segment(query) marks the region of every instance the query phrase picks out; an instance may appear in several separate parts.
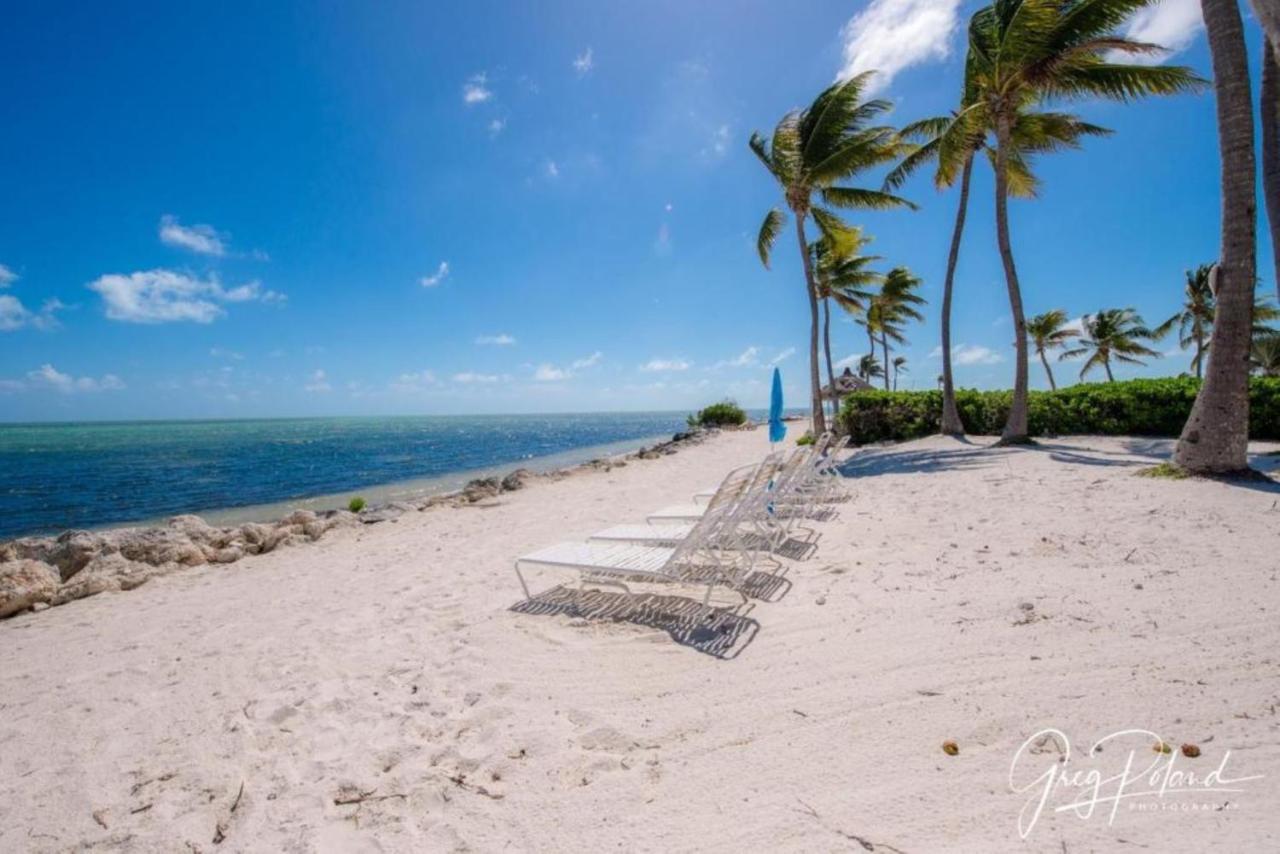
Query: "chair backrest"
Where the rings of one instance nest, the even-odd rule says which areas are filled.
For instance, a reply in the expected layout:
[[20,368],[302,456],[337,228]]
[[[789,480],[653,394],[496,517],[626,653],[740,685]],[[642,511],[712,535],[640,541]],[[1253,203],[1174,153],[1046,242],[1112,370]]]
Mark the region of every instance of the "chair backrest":
[[726,547],[736,536],[740,519],[759,505],[772,477],[779,467],[781,458],[774,452],[759,463],[736,469],[729,474],[717,489],[698,521],[673,552],[672,561],[688,560],[690,556],[709,547]]

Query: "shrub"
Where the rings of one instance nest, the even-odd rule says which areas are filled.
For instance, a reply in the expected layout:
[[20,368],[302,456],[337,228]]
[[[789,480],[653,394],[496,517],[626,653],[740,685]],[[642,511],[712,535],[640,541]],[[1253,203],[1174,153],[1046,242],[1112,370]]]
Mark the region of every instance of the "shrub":
[[353,513],[358,513],[364,509],[366,505],[365,500],[361,497],[353,497],[348,504],[348,510]]
[[747,419],[746,413],[733,401],[727,400],[709,406],[703,409],[695,416],[691,416],[690,426],[699,426],[706,427],[744,424]]
[[[1053,392],[1033,391],[1029,393],[1029,434],[1034,435],[1095,434],[1177,437],[1190,413],[1200,382],[1191,376],[1076,385]],[[940,426],[942,393],[935,390],[911,392],[862,391],[847,397],[840,413],[840,424],[856,444],[880,441],[913,439],[937,433]],[[963,389],[956,392],[957,407],[966,432],[976,435],[999,435],[1007,419],[1012,400],[1012,392]],[[1250,437],[1256,439],[1280,439],[1280,378],[1255,377],[1250,380]]]
[[815,439],[811,432],[807,432],[797,438],[796,443],[799,446],[803,446],[814,445]]

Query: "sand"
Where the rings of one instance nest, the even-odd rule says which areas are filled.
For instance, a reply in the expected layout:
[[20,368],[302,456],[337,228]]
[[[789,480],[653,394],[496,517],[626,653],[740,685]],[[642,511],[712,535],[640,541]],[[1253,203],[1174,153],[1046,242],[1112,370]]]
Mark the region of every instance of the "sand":
[[[691,590],[660,590],[630,617],[618,594],[556,588],[570,577],[547,570],[532,576],[540,601],[525,604],[511,564],[516,555],[619,523],[688,496],[765,451],[763,431],[725,435],[672,456],[545,483],[469,508],[432,510],[222,567],[176,572],[125,594],[106,594],[0,622],[0,851],[553,851],[1267,851],[1280,849],[1280,485],[1139,479],[1133,471],[1168,453],[1168,442],[1080,437],[1003,451],[939,438],[859,451],[844,468],[855,495],[831,520],[811,522],[818,549],[755,588],[762,596],[712,630],[689,619]],[[1108,802],[1087,818],[1052,810],[1081,794],[1061,788],[1022,840],[1018,815],[1033,793],[1011,791],[1010,762],[1028,737],[1053,726],[1070,738],[1070,766],[1119,774],[1132,745],[1137,763],[1164,761],[1144,734],[1109,743],[1091,760],[1081,755],[1095,739],[1135,727],[1202,748],[1196,760],[1174,753],[1175,770],[1208,774],[1230,750],[1225,778],[1264,775],[1225,792],[1124,799],[1111,822]],[[1055,743],[1043,740],[1020,760],[1018,785],[1055,766]]]

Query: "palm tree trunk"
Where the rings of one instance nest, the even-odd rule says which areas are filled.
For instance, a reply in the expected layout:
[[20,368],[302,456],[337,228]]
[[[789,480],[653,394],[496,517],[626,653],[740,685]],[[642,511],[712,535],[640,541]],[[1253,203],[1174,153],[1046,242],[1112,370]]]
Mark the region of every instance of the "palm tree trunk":
[[1109,383],[1114,383],[1114,378],[1111,368],[1109,358],[1103,358],[1103,367]]
[[1052,391],[1056,391],[1056,384],[1048,361],[1043,350],[1041,348],[1038,352],[1049,381],[1050,386]]
[[889,352],[889,347],[887,339],[887,333],[882,330],[881,341],[883,346],[884,360],[884,368],[883,372],[884,386],[886,391],[890,391],[890,378],[889,374],[891,368]]
[[1029,443],[1028,426],[1028,352],[1025,320],[1019,283],[1009,237],[1007,206],[1008,191],[1007,182],[1007,154],[1011,132],[1008,117],[1002,117],[997,121],[996,178],[996,220],[998,245],[1004,269],[1014,329],[1016,353],[1014,390],[1010,413],[999,443],[1003,445]]
[[1242,20],[1236,0],[1200,0],[1211,51],[1221,158],[1222,204],[1222,228],[1217,299],[1211,352],[1204,380],[1176,447],[1173,461],[1193,473],[1218,474],[1247,470],[1248,416],[1248,355],[1251,342],[1253,295],[1256,271],[1256,187],[1252,104]]
[[1203,379],[1204,340],[1203,331],[1198,322],[1195,328],[1195,342],[1196,346],[1195,367],[1196,379]]
[[959,200],[944,282],[944,289],[941,310],[941,338],[943,381],[943,404],[940,433],[963,438],[965,430],[956,405],[952,363],[950,327],[954,279],[966,218],[973,159],[971,154],[965,161],[961,176]]
[[825,410],[822,403],[818,348],[819,328],[819,313],[811,261],[804,229],[804,222],[807,212],[802,210],[795,210],[796,231],[806,280],[806,287],[811,317],[810,346],[811,412],[813,430],[816,436],[826,432]]
[[1252,5],[1263,30],[1273,46],[1280,49],[1280,0],[1253,0]]
[[1263,43],[1260,107],[1260,115],[1262,146],[1262,186],[1273,249],[1273,260],[1275,268],[1277,295],[1280,299],[1280,62],[1277,57],[1277,49],[1264,34]]
[[832,391],[832,414],[833,422],[837,421],[840,400],[835,391],[835,380],[832,361],[829,330],[831,312],[828,298],[823,298],[822,302],[823,318],[823,343],[829,386]]

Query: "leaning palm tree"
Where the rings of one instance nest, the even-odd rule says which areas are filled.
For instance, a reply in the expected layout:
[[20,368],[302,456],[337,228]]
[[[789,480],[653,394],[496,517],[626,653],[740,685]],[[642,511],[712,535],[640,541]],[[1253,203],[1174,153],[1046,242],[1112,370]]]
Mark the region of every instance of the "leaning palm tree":
[[1185,272],[1184,301],[1178,312],[1153,330],[1156,337],[1163,337],[1176,327],[1178,331],[1178,341],[1180,349],[1195,347],[1191,367],[1197,378],[1201,378],[1204,357],[1212,327],[1215,308],[1215,299],[1211,284],[1212,264],[1203,264],[1194,269]]
[[1273,261],[1276,277],[1277,298],[1280,298],[1280,0],[1253,0],[1252,5],[1264,33],[1261,47],[1260,104],[1259,117],[1262,141],[1262,187],[1273,250]]
[[893,391],[898,391],[898,379],[900,374],[909,373],[907,366],[908,359],[904,356],[895,356],[892,361],[893,377]]
[[[822,313],[822,344],[829,386],[833,389],[835,380],[830,341],[831,301],[856,317],[861,315],[872,295],[871,287],[883,279],[882,275],[867,268],[880,257],[860,254],[867,240],[858,228],[832,229],[811,245],[816,290]],[[833,396],[833,411],[838,405],[838,398]]]
[[884,374],[884,370],[876,356],[872,353],[861,356],[858,362],[857,375],[865,381],[870,382],[870,380]]
[[1059,308],[1035,316],[1027,322],[1027,333],[1046,372],[1051,389],[1056,391],[1056,383],[1046,355],[1047,351],[1058,349],[1065,346],[1068,341],[1080,335],[1079,331],[1068,326],[1067,313]]
[[[923,141],[886,177],[885,190],[898,190],[910,175],[927,162],[935,162],[934,184],[940,191],[960,180],[959,198],[944,280],[941,308],[941,335],[943,408],[939,431],[945,435],[964,436],[964,429],[955,399],[950,336],[950,326],[954,279],[965,226],[974,155],[982,151],[993,162],[994,150],[989,143],[991,128],[981,126],[980,121],[988,115],[985,111],[970,109],[975,92],[965,88],[960,111],[947,116],[922,120],[903,127],[903,138]],[[1013,126],[1012,145],[1018,154],[1010,160],[1009,191],[1015,198],[1036,198],[1039,183],[1031,170],[1034,155],[1070,148],[1079,148],[1081,137],[1108,135],[1111,130],[1082,121],[1071,114],[1027,111],[1018,116]]]
[[1079,346],[1065,351],[1061,354],[1060,359],[1089,356],[1079,373],[1082,380],[1092,369],[1102,367],[1109,383],[1114,381],[1111,365],[1113,360],[1128,364],[1146,365],[1140,357],[1158,357],[1162,355],[1141,342],[1153,340],[1153,332],[1145,326],[1141,317],[1131,308],[1119,309],[1104,309],[1093,315],[1085,315],[1082,319],[1083,333],[1080,337]]
[[1009,418],[1001,437],[1001,444],[1028,443],[1028,348],[1021,290],[1011,245],[1007,204],[1011,192],[1010,181],[1020,155],[1013,132],[1019,118],[1043,99],[1103,98],[1124,101],[1143,96],[1184,92],[1202,83],[1189,68],[1110,62],[1114,56],[1156,54],[1161,47],[1128,39],[1117,30],[1131,14],[1155,0],[998,0],[971,17],[964,89],[972,94],[972,104],[962,111],[976,125],[992,129],[995,140],[994,164],[997,241],[1006,279],[1016,343],[1015,382]]
[[[887,366],[891,364],[889,341],[899,344],[906,343],[904,327],[908,321],[923,321],[923,316],[917,307],[924,304],[925,300],[916,292],[923,282],[904,267],[896,267],[886,274],[878,292],[873,295],[867,309],[868,330],[872,332],[874,350],[874,336],[878,333],[884,356],[883,363]],[[890,390],[890,377],[887,371],[883,374],[885,391]]]
[[[870,124],[892,107],[885,100],[861,100],[873,71],[828,86],[806,109],[792,111],[782,118],[768,142],[758,132],[752,135],[749,146],[782,189],[786,206],[792,213],[805,276],[810,312],[810,373],[813,426],[818,433],[825,430],[818,354],[819,320],[817,288],[805,231],[806,221],[811,217],[824,235],[843,225],[830,208],[878,209],[912,207],[908,201],[887,192],[841,185],[867,169],[896,160],[905,148],[895,128]],[[786,220],[782,208],[773,208],[765,215],[756,244],[762,262],[768,266],[772,247]]]
[[1265,377],[1280,377],[1280,333],[1255,337],[1251,348],[1250,363],[1252,370]]
[[1200,0],[1212,59],[1220,155],[1221,205],[1222,210],[1219,264],[1212,279],[1216,301],[1212,351],[1202,384],[1174,451],[1174,464],[1196,474],[1223,474],[1247,470],[1249,406],[1248,377],[1256,271],[1256,170],[1253,114],[1247,52],[1241,16],[1236,0]]

